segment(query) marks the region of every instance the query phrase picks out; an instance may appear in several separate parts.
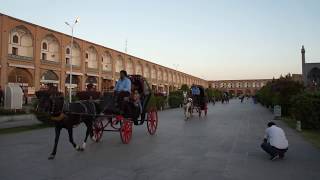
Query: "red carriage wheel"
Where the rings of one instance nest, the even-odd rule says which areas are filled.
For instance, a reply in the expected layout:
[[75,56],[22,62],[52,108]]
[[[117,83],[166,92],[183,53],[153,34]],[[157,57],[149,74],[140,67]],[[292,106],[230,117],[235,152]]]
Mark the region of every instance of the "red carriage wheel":
[[121,124],[120,133],[121,139],[124,145],[125,144],[129,144],[130,141],[132,137],[132,123],[131,121],[126,119],[122,119],[120,122]]
[[93,136],[91,138],[93,141],[98,142],[101,140],[104,130],[103,124],[101,120],[96,120],[93,124]]
[[156,132],[158,124],[158,118],[157,111],[155,110],[151,110],[153,111],[148,112],[148,116],[147,125],[148,131],[150,135],[154,135]]

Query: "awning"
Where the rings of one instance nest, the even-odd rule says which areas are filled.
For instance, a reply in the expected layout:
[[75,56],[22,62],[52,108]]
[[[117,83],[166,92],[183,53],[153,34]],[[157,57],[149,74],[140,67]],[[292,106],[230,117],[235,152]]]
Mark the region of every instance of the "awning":
[[9,86],[12,85],[24,86],[28,86],[28,83],[8,83]]
[[103,77],[104,80],[113,80],[113,78],[111,77]]
[[[75,88],[79,85],[76,84],[71,84],[71,88]],[[70,85],[69,84],[65,84],[66,87],[69,88],[70,88]]]
[[48,83],[59,84],[59,81],[55,80],[40,80],[41,83]]
[[36,68],[32,65],[27,65],[17,64],[9,63],[9,66],[12,67],[26,68],[29,69],[34,69]]
[[[72,72],[72,75],[78,75],[82,76],[83,74],[84,73]],[[71,74],[70,71],[67,71],[66,74]]]
[[106,80],[114,80],[113,76],[110,74],[104,74],[106,75],[102,75],[101,77]]
[[89,76],[93,76],[98,77],[100,76],[97,74],[88,73],[85,75]]

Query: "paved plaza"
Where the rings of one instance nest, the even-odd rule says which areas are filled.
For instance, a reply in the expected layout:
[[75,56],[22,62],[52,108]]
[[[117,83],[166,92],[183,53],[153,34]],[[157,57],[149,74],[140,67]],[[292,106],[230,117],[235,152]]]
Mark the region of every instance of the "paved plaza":
[[[233,100],[228,104],[222,104],[210,105],[207,118],[194,117],[188,121],[184,121],[182,109],[173,109],[160,112],[159,116],[160,122],[157,135],[151,136],[147,134],[146,126],[134,127],[133,138],[129,145],[122,144],[118,133],[105,133],[101,143],[88,142],[86,152],[78,152],[74,151],[68,141],[67,132],[63,130],[56,159],[52,161],[46,160],[53,146],[54,134],[54,129],[45,129],[0,136],[0,180],[47,180],[51,179],[90,180],[102,180],[106,179],[115,180],[121,179],[126,180],[143,180],[147,179],[160,180],[172,179],[191,180],[232,180],[305,180],[320,179],[320,151],[304,140],[294,130],[290,129],[281,122],[276,121],[286,132],[290,145],[286,159],[273,162],[269,160],[269,156],[260,150],[259,146],[262,140],[267,121],[272,119],[271,112],[259,105],[254,105],[250,100],[242,104],[237,100]],[[82,126],[75,129],[75,141],[80,143],[84,135],[84,130]]]

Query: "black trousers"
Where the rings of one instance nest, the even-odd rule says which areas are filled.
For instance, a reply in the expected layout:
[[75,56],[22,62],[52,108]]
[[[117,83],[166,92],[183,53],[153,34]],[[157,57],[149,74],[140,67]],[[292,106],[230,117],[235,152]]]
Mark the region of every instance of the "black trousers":
[[[119,113],[126,116],[127,117],[128,117],[130,113],[128,111],[130,110],[129,106],[129,102],[128,100],[130,96],[130,93],[128,92],[116,92],[114,97],[115,99],[115,103],[116,103],[115,105],[117,110],[115,111],[120,111],[117,113]],[[127,101],[126,99],[127,97]]]
[[286,152],[287,152],[288,148],[286,149],[279,149],[275,147],[270,145],[269,143],[265,142],[261,144],[261,148],[270,155],[273,156],[280,155],[278,156],[283,157]]

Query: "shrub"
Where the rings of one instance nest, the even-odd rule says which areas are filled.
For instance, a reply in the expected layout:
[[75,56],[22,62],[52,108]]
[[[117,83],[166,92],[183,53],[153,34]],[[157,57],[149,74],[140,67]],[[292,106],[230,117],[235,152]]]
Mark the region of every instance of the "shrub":
[[180,106],[183,102],[183,92],[181,91],[172,91],[174,92],[170,92],[169,97],[169,105],[171,108],[175,108],[180,107]]
[[187,84],[183,84],[180,89],[183,91],[187,92],[191,90],[190,89],[188,85]]
[[272,81],[268,83],[257,92],[256,97],[257,95],[257,100],[263,105],[267,107],[272,107],[275,105],[280,105],[282,110],[282,114],[285,115],[290,115],[289,110],[291,105],[290,102],[291,98],[296,95],[300,93],[304,90],[303,84],[300,83],[293,80],[290,75],[285,76],[287,77],[280,77],[280,78],[276,80],[272,80]]
[[4,109],[0,108],[0,115],[17,115],[26,114],[27,112],[23,109],[11,110],[13,109]]
[[153,93],[152,93],[147,105],[146,106],[146,110],[149,111],[155,108],[156,108],[156,103],[157,105],[156,100],[156,99]]
[[166,96],[155,96],[156,102],[156,106],[158,110],[163,109],[165,107],[166,103]]
[[164,108],[166,104],[166,102],[167,96],[158,95],[156,94],[152,94],[148,103],[146,107],[147,107],[147,111],[150,110],[151,110],[155,108],[159,110],[162,108],[160,107]]
[[304,129],[320,129],[320,92],[314,93],[309,92],[305,92],[295,96],[291,99],[292,108],[290,109],[291,115],[295,120],[297,120],[301,121],[303,130]]

